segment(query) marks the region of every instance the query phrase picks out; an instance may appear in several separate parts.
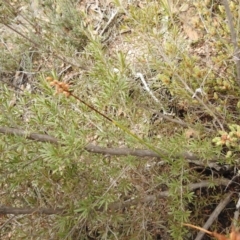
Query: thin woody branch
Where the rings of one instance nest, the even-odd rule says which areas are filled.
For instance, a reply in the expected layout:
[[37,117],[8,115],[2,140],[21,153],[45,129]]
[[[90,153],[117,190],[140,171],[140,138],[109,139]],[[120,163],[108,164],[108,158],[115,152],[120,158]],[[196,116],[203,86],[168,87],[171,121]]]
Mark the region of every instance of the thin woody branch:
[[[159,193],[155,195],[151,195],[145,196],[141,198],[134,199],[130,199],[123,202],[116,202],[109,205],[109,208],[111,211],[119,209],[126,208],[136,205],[140,202],[143,203],[147,203],[157,201],[157,199],[162,198],[167,198],[169,195],[169,191],[162,191],[164,192],[159,192]],[[198,183],[190,183],[189,185],[185,186],[189,191],[193,191],[196,189],[210,187],[212,183],[212,182],[205,180],[207,181],[202,181]],[[223,185],[226,186],[229,184],[229,180],[228,179],[220,178],[222,179],[218,179],[214,180],[214,184],[217,186]]]
[[15,128],[1,127],[0,125],[0,133],[7,134],[22,136],[28,139],[33,140],[39,141],[42,142],[47,142],[55,144],[58,144],[58,140],[55,138],[51,136],[44,134],[34,133],[30,133],[24,130],[19,129]]
[[[122,148],[106,148],[91,144],[89,144],[85,146],[85,150],[89,152],[100,154],[108,155],[121,156],[125,156],[129,155],[139,157],[156,157],[160,160],[168,155],[168,152],[160,149],[157,150],[162,154],[160,155],[155,152],[151,150],[138,149]],[[54,144],[61,144],[59,140],[57,138],[50,136],[46,134],[32,133],[19,129],[15,128],[1,127],[0,125],[0,133],[7,134],[22,136],[28,139],[43,142],[48,142]],[[218,159],[212,159],[207,162],[207,163],[202,161],[200,157],[190,152],[184,152],[175,156],[176,160],[178,158],[183,158],[190,163],[197,164],[195,165],[202,166],[207,166],[211,168],[213,168],[220,171],[221,167],[217,164]]]
[[96,145],[90,144],[88,144],[85,148],[88,152],[97,153],[106,155],[123,156],[132,155],[130,156],[145,157],[160,157],[158,154],[150,150],[135,149],[125,148],[109,148],[101,147]]
[[[209,228],[217,218],[222,211],[226,206],[232,199],[231,198],[233,194],[231,191],[230,193],[228,193],[226,197],[221,201],[220,202],[210,216],[205,224],[204,223],[203,229],[208,230]],[[204,234],[204,232],[200,231],[195,239],[196,240],[201,240],[203,238]]]
[[[107,155],[123,156],[125,156],[129,155],[139,157],[156,157],[160,160],[169,154],[165,151],[159,149],[159,152],[162,152],[162,156],[150,150],[133,149],[125,148],[106,148],[91,144],[89,144],[84,148],[89,152]],[[190,152],[184,152],[180,154],[175,156],[176,160],[178,158],[182,158],[186,159],[187,162],[195,164],[199,166],[207,166],[211,168],[213,168],[219,171],[221,168],[217,163],[218,159],[212,159],[206,163],[201,160],[197,155],[193,154]],[[163,162],[164,164],[164,160],[162,160],[162,164]],[[157,162],[160,164],[161,162]]]
[[16,208],[12,207],[0,206],[0,214],[4,215],[9,214],[17,215],[24,214],[44,214],[48,215],[57,214],[63,214],[65,210],[60,208],[55,209],[41,208]]
[[[24,214],[44,214],[48,215],[57,214],[63,214],[67,213],[67,209],[61,208],[52,209],[46,208],[16,208],[12,207],[0,206],[0,214],[4,215],[9,214],[17,215]],[[164,191],[155,195],[151,195],[145,196],[141,198],[131,199],[122,202],[120,201],[114,202],[110,204],[109,203],[108,210],[110,211],[114,211],[116,210],[130,207],[139,203],[147,203],[156,201],[160,198],[166,198],[170,195],[168,191]],[[196,183],[192,183],[184,187],[190,191],[192,191],[199,188],[203,188],[211,186],[213,182],[211,181],[201,181],[203,182]],[[217,186],[222,185],[226,186],[230,183],[228,179],[220,178],[222,179],[218,179],[214,180],[214,184]],[[105,210],[102,208],[95,209],[99,211],[101,211]]]
[[234,59],[236,64],[237,80],[238,85],[240,86],[240,53],[238,45],[237,37],[236,32],[234,27],[233,16],[230,10],[230,9],[229,5],[228,0],[222,0],[222,2],[224,6],[226,13],[227,20],[229,27],[231,36],[231,40],[234,48]]

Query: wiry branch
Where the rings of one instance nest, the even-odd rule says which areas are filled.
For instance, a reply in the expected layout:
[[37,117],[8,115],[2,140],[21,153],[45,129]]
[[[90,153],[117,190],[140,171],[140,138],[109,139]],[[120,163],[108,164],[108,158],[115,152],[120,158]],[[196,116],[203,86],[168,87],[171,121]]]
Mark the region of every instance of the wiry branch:
[[160,156],[156,153],[150,150],[135,149],[125,148],[109,148],[101,147],[96,145],[90,144],[88,144],[85,148],[85,150],[89,151],[89,152],[102,154],[106,155],[125,156],[129,155],[133,156],[142,157],[156,157],[160,158]]
[[240,50],[239,52],[237,37],[236,32],[234,26],[233,20],[233,16],[230,10],[228,0],[222,0],[222,2],[224,6],[226,13],[226,15],[230,31],[231,35],[231,39],[233,44],[234,50],[234,59],[236,64],[237,80],[238,85],[240,86]]
[[[204,229],[208,230],[209,228],[217,218],[221,212],[231,200],[231,198],[233,194],[231,191],[230,193],[228,193],[226,197],[221,201],[220,202],[213,212],[212,213],[205,224],[204,223],[203,229]],[[201,240],[204,236],[205,233],[201,231],[200,231],[195,239],[196,240]]]
[[[156,201],[160,198],[167,198],[169,195],[169,191],[162,191],[164,192],[159,192],[159,193],[155,195],[151,195],[145,196],[141,198],[134,199],[130,199],[123,202],[115,202],[109,205],[109,210],[111,210],[111,211],[130,207],[138,204],[139,203],[144,203],[144,204]],[[222,178],[220,179],[216,179],[212,182],[205,180],[207,181],[202,181],[198,183],[192,183],[184,187],[190,191],[194,191],[196,189],[208,187],[210,187],[214,182],[215,186],[218,186],[222,185],[226,186],[229,184],[229,180],[227,179]]]
[[12,207],[0,206],[0,214],[6,215],[7,214],[19,215],[22,214],[44,214],[48,215],[57,214],[63,214],[65,210],[60,208],[55,209],[39,208],[16,208]]
[[[160,155],[155,152],[151,150],[138,149],[122,148],[106,148],[91,144],[87,144],[89,145],[85,146],[85,150],[89,152],[107,155],[121,156],[125,156],[129,155],[139,157],[156,157],[164,162],[164,158],[170,154],[166,151],[161,149],[157,149],[161,155]],[[14,128],[2,127],[0,125],[0,133],[16,135],[22,136],[28,139],[34,140],[42,142],[48,142],[54,144],[58,144],[62,145],[58,139],[54,137],[48,135],[36,133],[30,133],[26,131],[19,129]],[[202,161],[202,159],[198,156],[190,152],[185,151],[175,156],[176,160],[178,158],[183,158],[190,163],[197,164],[195,165],[202,166],[207,166],[211,168],[213,168],[220,171],[221,167],[216,163],[220,160],[218,159],[212,159],[207,162]]]
[[[0,214],[6,215],[7,214],[19,215],[20,214],[44,214],[48,215],[55,214],[65,214],[67,213],[67,209],[59,208],[54,209],[40,208],[16,208],[12,207],[0,206]],[[148,203],[156,201],[160,198],[166,198],[170,195],[168,191],[164,191],[154,195],[148,195],[141,198],[132,199],[132,198],[125,201],[119,201],[109,204],[108,209],[110,211],[114,211],[119,209],[128,208],[132,206],[136,205],[140,203]],[[185,185],[186,190],[192,191],[196,189],[201,188],[209,187],[214,183],[216,187],[222,185],[226,186],[230,183],[228,179],[220,178],[222,179],[216,179],[212,182],[208,181],[204,181],[197,183],[193,183],[186,186]],[[103,208],[98,208],[94,210],[102,211],[105,209]]]
[[[109,148],[105,148],[89,144],[89,145],[85,147],[85,150],[90,152],[103,154],[116,155],[131,155],[141,157],[159,157],[159,155],[154,152],[150,150],[131,149],[125,148],[114,148],[116,149]],[[165,198],[169,196],[169,191],[163,191],[156,195],[147,195],[142,198],[130,199],[123,202],[115,202],[109,205],[109,210],[116,210],[122,208],[129,207],[138,204],[139,202],[146,203],[155,201],[159,198]],[[0,133],[9,134],[14,134],[26,137],[26,138],[43,142],[49,142],[55,144],[60,144],[60,142],[55,138],[51,136],[35,133],[27,133],[26,131],[14,128],[0,127]],[[59,214],[63,213],[64,209],[46,209],[40,208],[42,209],[37,208],[33,209],[19,208],[14,208],[0,207],[0,214],[30,214],[34,213],[47,214]],[[190,191],[200,188],[208,187],[213,183],[208,181],[201,181],[203,182],[189,184],[185,187]],[[185,153],[182,157],[188,158],[193,160],[187,160],[190,162],[194,162],[199,165],[205,165],[199,159],[198,157],[193,155],[189,153]],[[228,186],[230,181],[226,179],[217,179],[214,181],[215,185],[223,185]],[[212,163],[207,164],[212,166],[209,167],[219,168],[218,164]]]
[[[168,156],[169,155],[167,151],[161,150],[159,148],[159,152],[162,152],[162,156],[150,150],[133,149],[125,148],[108,148],[97,146],[92,144],[88,144],[85,148],[88,152],[97,153],[106,155],[125,156],[129,155],[133,156],[142,157],[156,157],[160,160],[162,160],[162,162],[158,162],[158,164],[164,163],[164,157]],[[207,166],[211,168],[213,168],[219,171],[222,168],[216,163],[220,160],[218,159],[211,159],[211,160],[207,162],[203,162],[200,157],[190,152],[186,151],[174,156],[176,159],[179,158],[184,158],[187,162],[195,164],[199,166]],[[221,167],[225,167],[227,166],[223,166]]]
[[15,128],[1,127],[0,128],[0,133],[15,135],[22,136],[28,139],[33,140],[34,140],[42,142],[47,142],[55,144],[58,144],[58,140],[55,138],[51,136],[44,134],[32,133],[28,133],[27,131]]

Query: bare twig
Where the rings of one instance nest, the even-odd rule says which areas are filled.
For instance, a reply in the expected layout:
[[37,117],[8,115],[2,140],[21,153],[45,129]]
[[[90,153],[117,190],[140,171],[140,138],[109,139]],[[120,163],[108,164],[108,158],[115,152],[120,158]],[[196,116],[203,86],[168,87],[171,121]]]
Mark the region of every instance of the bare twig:
[[89,152],[102,154],[106,155],[125,156],[129,155],[133,156],[142,157],[158,157],[160,156],[156,153],[150,150],[133,149],[127,148],[109,148],[101,147],[96,145],[90,144],[88,144],[85,148],[85,150],[89,151]]
[[2,229],[16,217],[14,215],[11,217],[6,221],[2,224],[1,223],[0,230]]
[[[165,157],[169,155],[170,154],[166,151],[161,149],[158,149],[159,154],[151,150],[123,148],[106,148],[91,144],[89,144],[85,146],[85,150],[89,152],[107,155],[123,156],[132,155],[130,156],[145,157],[156,157],[160,159]],[[58,144],[63,145],[65,144],[61,144],[59,140],[54,137],[44,134],[34,133],[30,133],[26,131],[19,129],[15,128],[1,127],[0,125],[0,133],[16,135],[25,137],[25,138],[42,142],[48,142],[54,144]],[[175,158],[183,158],[190,163],[205,167],[206,166],[213,168],[220,171],[221,167],[216,163],[220,160],[218,159],[212,159],[208,161],[202,161],[202,159],[198,156],[190,152],[185,151],[175,156]],[[221,166],[224,167],[226,166]]]
[[[99,153],[99,154],[120,156],[126,156],[128,155],[140,157],[156,157],[160,159],[160,155],[150,150],[135,149],[123,148],[106,148],[91,144],[88,144],[85,148],[88,152]],[[185,151],[175,156],[176,160],[178,158],[184,158],[187,162],[195,164],[199,166],[207,166],[211,168],[213,168],[219,171],[222,168],[216,163],[220,160],[218,159],[211,159],[211,160],[207,162],[203,162],[200,157],[190,152]],[[163,158],[167,156],[168,156],[168,152],[163,150],[159,149],[159,152],[163,152],[162,153],[161,157]],[[224,167],[226,166],[221,166]]]
[[236,205],[236,209],[234,213],[234,217],[232,222],[232,226],[235,227],[237,227],[239,221],[238,218],[239,220],[239,215],[240,201],[240,194],[238,194],[239,199],[238,200],[237,204]]
[[232,225],[235,227],[237,227],[239,220],[239,210],[237,209],[234,213],[233,222],[232,220]]
[[16,208],[12,207],[0,206],[0,214],[6,215],[7,214],[19,215],[22,214],[44,214],[48,215],[57,214],[63,214],[65,210],[61,208],[52,209],[42,208]]
[[47,142],[55,144],[57,144],[59,143],[57,139],[51,136],[44,134],[32,133],[28,133],[27,131],[19,129],[13,128],[4,127],[0,127],[0,133],[16,135],[25,137],[25,138],[42,142]]
[[116,11],[112,13],[112,15],[108,21],[106,25],[100,33],[99,35],[102,36],[104,36],[102,35],[106,32],[110,25],[111,25],[118,15],[119,11],[119,9],[116,10]]
[[[160,102],[155,96],[151,90],[146,82],[142,73],[138,72],[137,74],[136,72],[136,76],[138,79],[139,77],[141,81],[144,87],[144,88],[154,100],[154,101],[158,103]],[[163,111],[165,112],[164,108]]]
[[[55,208],[57,209],[49,208],[16,208],[12,207],[0,206],[0,214],[6,215],[7,214],[19,215],[22,214],[44,214],[48,215],[55,214],[65,214],[67,213],[67,209],[61,208]],[[164,191],[155,195],[151,195],[145,196],[141,198],[132,199],[132,198],[127,200],[123,202],[114,202],[110,204],[109,203],[108,210],[111,211],[131,207],[131,206],[136,205],[140,203],[147,203],[156,201],[160,198],[165,198],[169,196],[169,192],[168,191]],[[222,178],[220,179],[216,179],[213,181],[204,181],[197,183],[193,183],[186,186],[184,187],[190,191],[192,191],[199,188],[203,188],[211,186],[214,182],[215,186],[223,185],[228,185],[229,181],[230,180]],[[101,211],[105,210],[102,208],[95,209],[99,211]]]
[[[135,205],[136,205],[139,203],[146,203],[153,202],[158,200],[158,198],[165,198],[169,196],[169,191],[164,191],[155,195],[151,195],[145,196],[141,198],[134,199],[130,199],[123,202],[115,202],[109,205],[109,210],[113,211],[114,210],[125,208]],[[226,186],[229,182],[229,180],[227,179],[222,178],[220,179],[216,179],[212,182],[213,181],[202,181],[198,183],[192,183],[184,187],[190,191],[200,188],[210,187],[212,184],[213,183],[217,186],[223,185]]]
[[238,43],[236,33],[234,26],[233,20],[233,16],[230,10],[228,0],[222,0],[222,2],[224,6],[226,13],[226,15],[230,31],[231,35],[231,38],[234,49],[234,59],[236,64],[237,80],[238,85],[240,86],[240,52],[238,47]]
[[[233,194],[232,192],[228,193],[227,195],[218,205],[210,216],[205,224],[204,223],[203,229],[208,230],[209,228],[221,212],[226,206],[230,201]],[[205,233],[201,231],[201,233],[200,231],[195,239],[196,240],[201,240],[203,237]]]
[[[180,125],[184,127],[189,127],[194,128],[194,125],[190,124],[189,124],[179,119],[176,119],[170,116],[168,116],[165,114],[159,112],[158,114],[159,116],[160,117],[166,120]],[[207,130],[209,131],[210,130],[206,129]]]

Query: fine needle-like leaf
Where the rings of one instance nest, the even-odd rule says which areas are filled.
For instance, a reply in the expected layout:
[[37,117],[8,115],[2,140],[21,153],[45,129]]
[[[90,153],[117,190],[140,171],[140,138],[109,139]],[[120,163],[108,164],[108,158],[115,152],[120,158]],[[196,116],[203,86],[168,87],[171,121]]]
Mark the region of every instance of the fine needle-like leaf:
[[55,87],[57,93],[62,93],[67,97],[71,96],[73,97],[85,105],[92,110],[106,119],[113,124],[118,127],[126,133],[134,138],[139,142],[158,154],[159,156],[163,156],[163,153],[160,153],[160,151],[133,133],[128,129],[122,125],[101,112],[95,108],[94,107],[78,97],[79,96],[74,95],[69,89],[69,84],[64,83],[59,81],[55,79],[55,80],[51,77],[47,77],[46,80],[49,81],[50,81],[50,85]]

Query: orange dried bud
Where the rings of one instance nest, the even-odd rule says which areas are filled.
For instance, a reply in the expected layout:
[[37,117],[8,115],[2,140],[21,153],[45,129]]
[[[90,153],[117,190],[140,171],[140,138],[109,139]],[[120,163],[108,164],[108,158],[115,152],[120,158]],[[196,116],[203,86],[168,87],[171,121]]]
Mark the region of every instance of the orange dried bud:
[[46,81],[53,81],[53,77],[48,76],[47,78],[46,76]]
[[63,93],[64,92],[63,89],[58,86],[57,85],[56,91],[57,89],[57,93]]
[[224,141],[228,140],[228,135],[223,135],[222,134],[221,139]]
[[55,79],[56,80],[51,81],[50,84],[51,86],[55,86],[56,92],[57,93],[62,93],[67,97],[69,97],[71,94],[69,90],[69,84],[63,82],[59,82],[59,81]]
[[231,140],[231,138],[226,134],[221,136],[221,141],[222,145],[227,143],[228,142],[232,141]]
[[63,90],[68,91],[69,91],[69,84],[68,84],[61,82],[60,81],[59,85]]
[[63,94],[67,97],[71,96],[70,95],[70,92],[64,91]]
[[50,82],[50,86],[56,86],[57,84],[58,83],[54,80],[55,81]]
[[240,137],[240,132],[238,132],[240,131],[236,132],[236,135],[239,139]]

